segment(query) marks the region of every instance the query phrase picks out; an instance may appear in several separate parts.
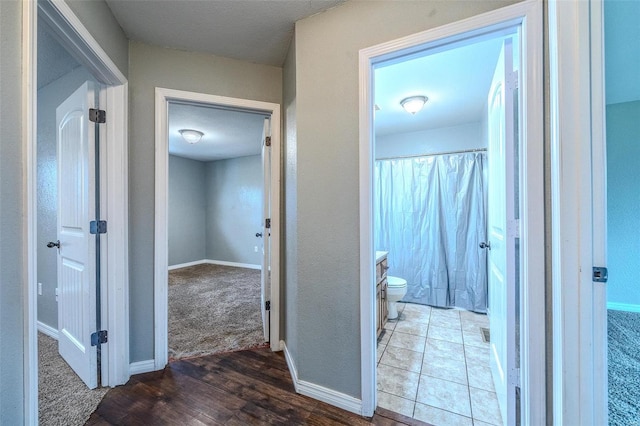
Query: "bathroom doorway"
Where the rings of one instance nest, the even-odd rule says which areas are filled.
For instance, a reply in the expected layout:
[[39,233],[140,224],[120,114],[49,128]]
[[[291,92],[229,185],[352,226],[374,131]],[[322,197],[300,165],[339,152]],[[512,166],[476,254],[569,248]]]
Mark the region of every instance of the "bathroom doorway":
[[[521,213],[539,194],[521,186],[523,179],[541,173],[541,158],[521,153],[525,141],[541,135],[521,131],[540,117],[523,113],[532,102],[541,107],[541,94],[521,89],[532,84],[527,78],[538,64],[539,52],[523,41],[522,25],[488,23],[488,16],[475,25],[467,22],[474,35],[462,35],[459,28],[451,29],[451,39],[443,41],[443,29],[427,31],[421,44],[414,35],[403,51],[393,44],[376,46],[360,53],[369,60],[370,68],[361,68],[361,81],[370,81],[361,100],[363,127],[371,130],[367,139],[361,139],[361,184],[370,189],[361,200],[363,267],[361,274],[363,301],[374,297],[375,279],[382,272],[405,286],[396,319],[387,321],[373,347],[376,383],[377,406],[435,424],[484,422],[491,424],[515,424],[519,384],[504,372],[520,369],[521,353],[531,348],[518,346],[524,334],[528,333],[529,318],[518,318],[523,293],[530,292],[529,277],[515,273],[527,265],[541,263],[542,241],[526,241],[526,251],[515,248],[522,245],[520,230],[543,225]],[[534,12],[525,8],[510,10],[519,17]],[[543,295],[537,294],[536,309],[542,311]],[[523,404],[545,404],[532,398]],[[386,294],[399,293],[388,285]],[[372,267],[382,258],[386,265]],[[528,377],[530,370],[525,366],[522,373]],[[535,354],[543,361],[544,350]],[[366,332],[362,344],[367,351]],[[530,252],[531,244],[540,251]]]
[[155,368],[162,368],[169,359],[244,348],[268,344],[275,350],[279,350],[279,259],[279,162],[270,160],[279,158],[279,127],[270,124],[279,122],[279,105],[260,102],[158,88],[156,92],[156,154],[156,210],[155,299],[156,325]]

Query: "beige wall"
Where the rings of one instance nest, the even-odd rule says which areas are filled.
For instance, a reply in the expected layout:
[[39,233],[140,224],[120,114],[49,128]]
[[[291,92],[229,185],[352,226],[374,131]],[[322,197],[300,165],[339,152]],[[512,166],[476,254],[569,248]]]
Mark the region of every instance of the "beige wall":
[[129,142],[129,197],[130,287],[130,322],[131,362],[153,359],[153,335],[154,215],[155,167],[154,110],[155,88],[159,87],[277,103],[282,102],[282,68],[249,63],[210,55],[157,47],[131,41],[130,48],[129,86],[130,91]]
[[288,244],[297,247],[297,269],[287,276],[287,291],[295,287],[295,300],[286,303],[296,303],[296,311],[288,310],[287,330],[292,323],[297,328],[291,337],[296,341],[295,361],[300,379],[360,398],[359,219],[358,128],[358,53],[360,49],[476,15],[512,3],[503,1],[383,2],[354,1],[296,23],[295,37],[295,121],[287,123],[286,135],[297,134],[287,141],[295,146],[287,146],[287,187],[295,188],[292,195],[288,188],[287,197],[294,196],[297,215],[297,227]]

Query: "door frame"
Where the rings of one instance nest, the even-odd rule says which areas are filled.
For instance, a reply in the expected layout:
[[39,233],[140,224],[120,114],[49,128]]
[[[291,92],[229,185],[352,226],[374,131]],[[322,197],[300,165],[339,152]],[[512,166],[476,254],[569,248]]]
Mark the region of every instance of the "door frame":
[[128,134],[127,130],[128,100],[128,84],[127,79],[66,3],[60,0],[22,1],[23,71],[22,109],[23,125],[23,143],[26,161],[25,166],[26,197],[23,204],[27,215],[24,232],[27,243],[25,248],[24,321],[25,336],[24,343],[24,408],[25,424],[38,424],[37,287],[37,44],[37,29],[39,13],[56,32],[62,44],[76,55],[78,59],[104,87],[101,97],[109,107],[104,148],[104,170],[101,181],[103,201],[103,217],[109,221],[109,231],[103,241],[103,251],[102,322],[110,333],[109,344],[102,347],[102,371],[103,385],[112,386],[126,383],[129,378],[129,314],[128,251]]
[[280,338],[280,191],[281,177],[280,172],[281,142],[280,105],[273,103],[156,87],[155,92],[155,208],[154,265],[154,369],[159,370],[164,368],[168,361],[168,174],[168,162],[169,158],[168,141],[168,104],[172,101],[213,105],[235,108],[262,111],[271,115],[272,160],[271,165],[271,253],[271,268],[270,346],[273,351],[283,350]]
[[544,245],[543,100],[543,27],[542,0],[528,0],[460,21],[361,50],[359,54],[359,76],[360,98],[359,104],[360,228],[360,286],[362,415],[369,416],[373,415],[376,405],[376,376],[375,295],[372,288],[375,260],[373,241],[373,220],[372,201],[374,156],[373,139],[373,67],[378,63],[402,56],[503,28],[520,27],[523,66],[521,88],[524,100],[523,120],[521,124],[520,159],[522,206],[521,231],[523,236],[521,286],[521,370],[520,378],[523,424],[546,424],[545,326],[541,318],[545,318]]
[[551,0],[549,5],[550,123],[550,177],[552,236],[551,247],[553,330],[553,422],[561,425],[567,418],[572,423],[588,425],[608,424],[606,284],[593,282],[592,266],[606,266],[606,138],[604,82],[604,2],[600,0],[570,2]]

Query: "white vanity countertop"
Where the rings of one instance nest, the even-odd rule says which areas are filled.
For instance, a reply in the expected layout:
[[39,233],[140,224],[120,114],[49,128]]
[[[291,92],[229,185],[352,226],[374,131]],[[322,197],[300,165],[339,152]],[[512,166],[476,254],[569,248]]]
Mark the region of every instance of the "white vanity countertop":
[[384,259],[388,254],[388,252],[386,251],[376,251],[376,263],[377,263]]

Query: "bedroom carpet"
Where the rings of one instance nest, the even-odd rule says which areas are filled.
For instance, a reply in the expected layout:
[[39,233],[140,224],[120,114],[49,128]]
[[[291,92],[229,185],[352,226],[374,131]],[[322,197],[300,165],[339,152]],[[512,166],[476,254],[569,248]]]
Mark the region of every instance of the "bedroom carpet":
[[262,325],[260,294],[260,270],[208,264],[203,264],[169,271],[168,318],[168,342],[170,359],[177,359],[258,347],[264,345]]
[[619,426],[640,425],[640,313],[608,310],[608,374],[609,380],[608,384],[609,404],[609,424]]
[[38,350],[39,422],[42,426],[65,426],[84,425],[107,392],[109,388],[89,390],[81,380],[66,363],[59,354],[56,340],[39,332],[38,337]]

